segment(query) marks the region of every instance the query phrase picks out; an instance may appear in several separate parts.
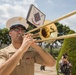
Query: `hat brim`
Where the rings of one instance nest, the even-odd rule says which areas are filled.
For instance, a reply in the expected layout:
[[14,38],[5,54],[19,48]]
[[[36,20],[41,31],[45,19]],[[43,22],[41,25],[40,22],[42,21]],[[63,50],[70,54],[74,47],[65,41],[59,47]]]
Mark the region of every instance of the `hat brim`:
[[17,24],[21,24],[27,29],[29,25],[27,23],[26,19],[22,17],[14,17],[10,19],[6,22],[6,26],[9,30],[11,26]]

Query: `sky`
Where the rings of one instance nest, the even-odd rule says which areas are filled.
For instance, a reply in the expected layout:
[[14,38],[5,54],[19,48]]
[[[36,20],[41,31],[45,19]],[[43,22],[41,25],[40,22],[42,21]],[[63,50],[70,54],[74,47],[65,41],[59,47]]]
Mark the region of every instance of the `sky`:
[[[41,11],[46,15],[46,16],[45,20],[49,20],[52,21],[56,19],[61,17],[62,16],[74,11],[76,11],[76,0],[0,0],[0,28],[5,28],[6,26],[6,22],[11,18],[16,16],[20,16],[26,18],[27,15],[29,10],[30,5],[33,4]],[[70,27],[70,29],[74,30],[75,32],[76,30],[76,14],[74,15],[73,15],[60,21],[59,22]]]

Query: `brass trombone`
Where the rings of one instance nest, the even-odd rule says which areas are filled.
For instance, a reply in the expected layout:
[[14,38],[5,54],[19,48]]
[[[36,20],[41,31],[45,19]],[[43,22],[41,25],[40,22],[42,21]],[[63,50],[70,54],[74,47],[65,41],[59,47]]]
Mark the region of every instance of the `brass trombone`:
[[[40,42],[50,40],[50,44],[51,43],[55,40],[57,39],[61,39],[73,37],[76,37],[76,34],[66,35],[58,37],[57,36],[58,33],[57,30],[56,26],[53,24],[56,22],[66,18],[75,14],[76,14],[76,10],[63,16],[52,21],[51,22],[48,20],[44,22],[44,25],[40,26],[39,27],[29,31],[24,34],[24,35],[35,31],[39,29],[40,29],[40,33],[39,31],[38,36],[40,36],[42,40],[38,40],[35,42]],[[36,33],[35,36],[36,38]]]
[[[44,40],[46,39],[47,41],[47,39],[57,37],[58,33],[56,25],[53,23],[51,24],[49,24],[49,25],[42,28],[40,28],[40,32],[36,34],[33,35],[33,38],[39,37]],[[46,24],[50,23],[50,20],[45,20],[44,24]],[[51,40],[46,42],[51,43],[55,41],[53,40]]]

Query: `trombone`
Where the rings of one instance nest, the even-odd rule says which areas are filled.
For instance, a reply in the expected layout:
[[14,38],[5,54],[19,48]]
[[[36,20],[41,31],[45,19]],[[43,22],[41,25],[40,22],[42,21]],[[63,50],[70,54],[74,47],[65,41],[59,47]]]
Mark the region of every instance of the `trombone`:
[[[45,41],[50,40],[50,43],[54,42],[56,39],[62,39],[67,38],[76,37],[76,34],[66,35],[58,37],[57,38],[58,31],[57,33],[57,29],[54,23],[63,19],[67,18],[68,17],[76,14],[76,10],[63,16],[52,21],[51,22],[48,20],[44,22],[44,25],[40,26],[39,27],[29,31],[24,34],[24,35],[35,31],[39,29],[40,29],[40,32],[37,34],[33,34],[36,36],[34,37],[38,37],[41,36],[39,37],[43,40],[38,40],[35,42],[41,42]],[[38,35],[38,36],[37,36],[37,35]]]
[[[50,38],[52,38],[57,37],[58,33],[56,25],[53,23],[51,24],[49,24],[49,25],[42,28],[40,28],[40,32],[36,34],[33,35],[33,38],[39,37],[44,40],[47,40],[46,42],[50,43],[54,42],[56,40],[50,40],[50,42],[48,40]],[[50,20],[45,20],[44,24],[46,24],[50,23]]]
[[[68,35],[65,35],[61,36],[52,38],[48,38],[48,40],[58,40],[68,38],[76,37],[76,33]],[[38,40],[35,42],[40,42],[47,41],[47,39],[43,40]]]

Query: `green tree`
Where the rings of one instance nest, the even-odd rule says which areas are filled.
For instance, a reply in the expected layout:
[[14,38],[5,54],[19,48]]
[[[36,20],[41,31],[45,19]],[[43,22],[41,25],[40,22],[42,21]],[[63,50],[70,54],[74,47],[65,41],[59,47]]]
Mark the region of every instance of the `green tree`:
[[61,24],[58,22],[55,23],[55,24],[57,27],[59,36],[67,34],[70,30],[70,28],[68,26]]
[[2,28],[4,29],[0,29],[0,40],[2,40],[2,44],[8,44],[9,41],[10,43],[9,38],[8,32],[9,32],[7,28]]
[[[70,28],[68,26],[61,24],[58,22],[56,22],[55,25],[57,26],[58,32],[58,36],[66,35],[70,30]],[[64,39],[59,39],[61,40],[55,40],[61,43],[62,44]]]
[[[58,71],[58,63],[64,53],[67,53],[68,54],[68,58],[70,61],[72,65],[72,72],[71,70],[72,74],[72,75],[76,75],[76,70],[75,72],[76,68],[76,37],[72,37],[74,38],[69,38],[64,40],[63,44],[58,57],[57,62],[57,73]],[[70,34],[75,33],[75,32],[71,30],[68,34]]]

